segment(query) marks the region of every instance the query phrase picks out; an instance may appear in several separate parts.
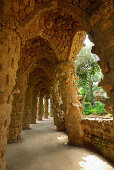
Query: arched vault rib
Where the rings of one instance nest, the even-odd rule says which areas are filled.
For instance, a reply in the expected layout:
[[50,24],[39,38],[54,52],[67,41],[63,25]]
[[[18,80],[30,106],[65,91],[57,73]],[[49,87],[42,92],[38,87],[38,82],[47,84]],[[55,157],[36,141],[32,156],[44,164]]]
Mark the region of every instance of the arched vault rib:
[[29,75],[29,82],[30,84],[34,84],[34,85],[39,81],[44,80],[42,81],[47,80],[48,82],[49,78],[49,75],[46,73],[48,72],[46,72],[40,68],[35,69],[33,72],[32,71]]
[[62,0],[58,0],[57,7],[66,13],[73,16],[75,18],[77,18],[83,22],[85,26],[87,23],[88,21],[89,23],[90,17],[84,10],[83,10],[78,6],[74,5],[69,3],[64,0],[60,1]]
[[79,5],[79,3],[76,4],[78,5],[73,5],[73,4],[68,2],[64,0],[60,1],[62,0],[51,0],[53,1],[48,1],[44,3],[45,2],[40,3],[39,4],[37,0],[34,8],[22,21],[21,19],[21,23],[23,26],[23,24],[25,25],[41,15],[41,14],[51,10],[60,9],[62,9],[63,12],[69,14],[67,15],[71,15],[73,18],[77,19],[77,18],[83,22],[84,22],[84,23],[88,21],[90,17],[89,16],[86,11],[83,10]]
[[[57,63],[57,58],[55,53],[51,46],[47,40],[40,37],[36,37],[31,39],[27,41],[26,41],[25,45],[22,50],[22,54],[19,64],[20,69],[27,72],[31,72],[35,67],[36,69],[38,64],[38,67],[42,67],[43,69],[43,67],[47,68],[48,71],[53,64],[54,66],[54,63]],[[48,69],[46,65],[46,63],[49,67]]]
[[[43,39],[47,40],[54,51],[57,57],[58,55],[59,57],[59,52],[56,46],[55,45],[55,44],[52,40],[50,36],[45,33],[44,31],[39,28],[38,29],[38,30],[32,32],[26,33],[25,38],[25,40],[29,40],[33,38],[35,38],[39,36]],[[35,23],[31,24],[34,25],[34,24]]]
[[84,25],[82,21],[78,19],[78,18],[74,20],[72,16],[67,14],[66,14],[59,9],[54,9],[56,10],[47,11],[41,14],[38,20],[38,24],[37,22],[37,18],[35,18],[34,22],[33,22],[29,25],[30,26],[25,28],[26,32],[28,32],[26,35],[26,39],[28,39],[36,36],[36,34],[41,36],[48,40],[48,41],[54,50],[55,53],[58,58],[58,60],[68,60],[68,57],[69,55],[72,42],[72,40],[77,31],[83,28]]

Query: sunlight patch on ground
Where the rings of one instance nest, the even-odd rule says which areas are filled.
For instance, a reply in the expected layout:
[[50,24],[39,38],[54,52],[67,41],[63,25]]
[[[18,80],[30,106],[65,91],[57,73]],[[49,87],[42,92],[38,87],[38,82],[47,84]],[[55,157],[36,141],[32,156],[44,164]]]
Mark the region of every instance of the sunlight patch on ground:
[[79,162],[80,167],[81,165],[81,170],[112,170],[114,169],[109,166],[111,165],[109,165],[105,162],[103,161],[99,158],[94,155],[89,155],[81,158],[85,161],[83,161]]
[[58,136],[57,138],[58,140],[66,145],[68,142],[68,136],[63,136],[65,135],[61,136]]

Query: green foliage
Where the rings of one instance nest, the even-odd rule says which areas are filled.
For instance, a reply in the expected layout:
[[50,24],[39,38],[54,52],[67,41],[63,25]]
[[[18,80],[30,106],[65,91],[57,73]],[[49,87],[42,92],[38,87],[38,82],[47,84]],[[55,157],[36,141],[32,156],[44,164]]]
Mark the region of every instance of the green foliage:
[[43,115],[44,113],[44,102],[43,104]]
[[98,59],[99,60],[98,56],[91,53],[92,46],[85,46],[87,47],[83,47],[80,52],[78,56],[78,58],[76,62],[77,70],[77,74],[79,78],[78,82],[79,86],[79,87],[83,87],[82,98],[83,96],[83,107],[86,99],[87,98],[88,98],[87,101],[91,101],[93,105],[95,105],[94,94],[93,88],[96,82],[98,85],[98,83],[101,79],[103,76],[101,72],[101,70],[98,64],[97,63]]
[[85,89],[83,88],[79,88],[79,93],[82,97],[82,100],[84,98],[85,94],[86,90],[88,90],[86,91],[89,91],[87,96],[86,99],[87,102],[91,102],[92,104],[91,95],[91,91],[90,93],[88,85],[85,85],[86,89],[85,91]]
[[91,77],[93,82],[97,82],[100,81],[101,77],[103,77],[103,74],[102,76],[101,70],[98,64],[97,63],[97,62],[99,59],[97,56],[92,54],[91,52],[92,46],[89,47],[85,46],[87,47],[83,47],[80,52],[78,56],[78,58],[76,62],[77,70],[77,74],[79,77],[79,84],[82,85],[82,84],[85,85],[90,82],[90,75]]
[[106,114],[106,111],[104,107],[105,107],[105,104],[101,103],[102,102],[97,101],[95,106],[92,106],[90,102],[85,102],[85,107],[83,111],[81,112],[85,115],[94,114],[98,115],[96,114]]
[[84,114],[86,115],[91,114],[106,114],[105,106],[106,105],[98,101],[95,101],[95,96],[97,100],[98,98],[99,100],[99,95],[103,96],[101,97],[103,98],[107,98],[107,95],[105,91],[100,87],[98,87],[98,84],[103,77],[103,75],[99,66],[97,63],[97,62],[99,59],[97,55],[91,53],[91,51],[93,44],[92,45],[83,47],[79,53],[78,58],[76,62],[77,72],[77,74],[79,78],[77,81],[78,82],[79,94],[80,95],[82,96],[81,102],[84,108],[83,113]]
[[109,117],[113,117],[113,115],[112,114],[108,114]]

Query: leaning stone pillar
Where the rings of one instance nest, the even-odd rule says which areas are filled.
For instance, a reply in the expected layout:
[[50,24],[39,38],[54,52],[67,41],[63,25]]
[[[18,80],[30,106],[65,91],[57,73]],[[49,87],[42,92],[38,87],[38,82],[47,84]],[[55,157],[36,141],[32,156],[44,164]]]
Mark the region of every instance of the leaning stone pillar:
[[[51,104],[50,102],[51,106],[51,110],[53,115],[54,122],[54,125],[56,125],[54,112],[54,108],[53,97],[51,93],[50,100]],[[50,88],[53,89],[53,87]],[[64,130],[64,129],[63,128],[63,130]]]
[[37,92],[34,88],[33,92],[32,101],[32,108],[31,121],[31,122],[29,123],[34,124],[36,123],[37,113]]
[[33,87],[29,85],[28,86],[26,91],[25,102],[25,103],[23,115],[22,128],[25,129],[29,129],[30,127],[31,116],[32,110],[32,97]]
[[52,99],[53,106],[54,118],[54,124],[55,124],[58,131],[64,131],[65,129],[65,124],[64,113],[62,109],[62,99],[59,89],[59,84],[58,77],[54,77],[56,76],[54,74],[53,78],[54,76],[52,84],[53,85],[51,89]]
[[17,73],[16,85],[14,89],[14,94],[15,92],[14,96],[12,108],[11,119],[10,125],[9,129],[8,142],[18,142],[21,138],[22,123],[22,119],[24,110],[25,99],[25,95],[27,86],[27,75],[22,73],[19,70]]
[[59,64],[57,68],[57,75],[55,76],[59,77],[59,84],[60,92],[62,96],[63,105],[63,109],[65,114],[65,126],[68,133],[69,143],[72,145],[83,145],[83,133],[81,125],[81,113],[82,109],[81,105],[79,101],[78,90],[76,86],[77,85],[75,81],[77,78],[78,77],[73,75],[76,73],[75,63],[71,62],[63,62]]
[[48,96],[46,94],[44,97],[45,101],[44,108],[44,118],[47,119],[48,119]]
[[38,115],[37,119],[40,120],[42,120],[43,112],[43,95],[40,94],[39,96],[38,107]]
[[53,117],[52,104],[50,101],[50,117]]
[[15,86],[16,72],[18,68],[18,63],[20,56],[20,39],[17,35],[13,29],[4,28],[2,24],[2,28],[0,25],[0,170],[5,170],[6,168],[6,151],[7,139],[8,129],[10,122],[10,117],[12,110],[12,103],[13,99],[12,90],[14,87]]

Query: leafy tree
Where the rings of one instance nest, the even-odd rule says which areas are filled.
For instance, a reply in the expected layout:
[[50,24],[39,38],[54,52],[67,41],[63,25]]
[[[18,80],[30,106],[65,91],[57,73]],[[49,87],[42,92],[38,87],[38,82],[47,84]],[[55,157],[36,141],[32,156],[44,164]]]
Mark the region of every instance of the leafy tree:
[[98,83],[101,79],[103,76],[101,72],[101,70],[98,64],[97,63],[97,62],[99,59],[97,55],[91,53],[92,45],[90,46],[86,46],[82,48],[78,56],[78,58],[76,62],[77,70],[77,74],[79,78],[78,82],[80,87],[84,87],[83,88],[85,92],[84,96],[83,97],[83,107],[85,102],[85,101],[89,93],[91,94],[92,105],[95,105],[95,103],[93,91],[93,87],[95,83],[98,84]]

